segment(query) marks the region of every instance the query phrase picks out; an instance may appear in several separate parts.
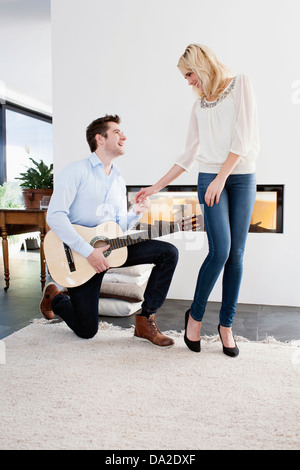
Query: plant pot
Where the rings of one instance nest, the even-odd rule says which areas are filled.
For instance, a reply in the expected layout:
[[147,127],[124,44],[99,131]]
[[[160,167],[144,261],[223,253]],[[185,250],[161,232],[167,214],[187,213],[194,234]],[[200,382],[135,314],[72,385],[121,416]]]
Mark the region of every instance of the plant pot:
[[30,189],[24,188],[22,191],[24,203],[26,209],[40,209],[40,201],[41,203],[43,197],[46,196],[51,197],[52,193],[53,193],[53,189]]

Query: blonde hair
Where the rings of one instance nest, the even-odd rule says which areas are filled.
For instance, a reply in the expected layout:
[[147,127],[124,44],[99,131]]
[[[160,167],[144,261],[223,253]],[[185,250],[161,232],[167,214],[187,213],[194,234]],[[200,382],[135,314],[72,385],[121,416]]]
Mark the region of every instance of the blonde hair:
[[213,51],[206,46],[197,44],[190,44],[186,49],[184,53],[180,58],[178,63],[178,67],[183,74],[185,75],[193,72],[202,83],[202,90],[194,86],[194,90],[203,98],[213,97],[217,99],[226,85],[226,80],[231,74],[230,70],[218,60]]

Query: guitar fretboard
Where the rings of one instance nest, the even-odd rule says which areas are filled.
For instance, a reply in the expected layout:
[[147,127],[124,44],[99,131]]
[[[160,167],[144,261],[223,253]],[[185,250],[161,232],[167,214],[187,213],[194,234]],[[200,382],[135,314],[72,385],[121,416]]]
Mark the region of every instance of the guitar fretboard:
[[181,229],[190,231],[197,229],[196,216],[188,217],[180,222],[173,223],[161,221],[157,221],[155,225],[148,225],[147,230],[143,230],[134,234],[129,235],[117,238],[107,240],[107,244],[109,244],[111,250],[117,249],[138,243],[156,238],[176,232]]
[[109,239],[107,240],[107,244],[109,244],[111,250],[117,249],[131,245],[150,239],[149,235],[147,231],[139,233],[138,233],[121,237],[117,238]]

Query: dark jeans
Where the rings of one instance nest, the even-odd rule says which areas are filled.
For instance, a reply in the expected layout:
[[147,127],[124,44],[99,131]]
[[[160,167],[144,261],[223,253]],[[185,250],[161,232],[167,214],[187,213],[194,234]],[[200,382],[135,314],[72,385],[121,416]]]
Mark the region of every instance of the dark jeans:
[[199,273],[193,302],[191,308],[191,315],[196,321],[201,321],[203,317],[209,296],[223,268],[224,268],[222,290],[222,303],[220,313],[220,325],[227,327],[232,326],[237,304],[242,276],[244,251],[256,194],[256,183],[255,174],[235,174],[228,177],[220,198],[219,203],[209,207],[205,204],[204,197],[207,187],[217,175],[208,173],[200,173],[198,179],[198,190],[199,202],[204,206],[204,219],[209,245],[209,253],[202,265]]
[[[143,310],[150,314],[155,313],[161,307],[165,300],[178,260],[178,249],[173,245],[166,242],[155,240],[148,240],[134,245],[128,246],[128,257],[126,262],[122,267],[143,264],[154,264],[144,295],[144,300],[142,306]],[[52,306],[54,313],[60,316],[66,323],[79,337],[86,338],[91,338],[98,332],[98,305],[101,285],[105,272],[95,275],[83,285],[73,288],[68,288],[69,297],[61,294],[56,296],[52,302]]]

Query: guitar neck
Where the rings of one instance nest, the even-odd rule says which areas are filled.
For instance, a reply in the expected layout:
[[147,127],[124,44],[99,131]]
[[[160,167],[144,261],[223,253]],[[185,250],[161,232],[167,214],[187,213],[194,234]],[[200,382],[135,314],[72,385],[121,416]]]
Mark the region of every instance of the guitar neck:
[[124,247],[142,242],[148,240],[172,233],[180,229],[177,225],[168,223],[159,222],[158,224],[154,225],[148,225],[146,230],[142,230],[136,233],[129,235],[124,236],[117,238],[107,240],[107,242],[110,246],[111,251],[112,250]]
[[136,233],[129,235],[111,239],[107,240],[107,244],[109,244],[111,250],[117,249],[138,243],[156,238],[176,232],[180,230],[190,231],[193,230],[197,230],[197,219],[195,216],[191,216],[174,223],[175,222],[161,221],[156,221],[155,225],[147,225],[146,230],[142,230]]
[[109,244],[111,250],[117,249],[145,241],[149,239],[149,235],[147,231],[143,231],[138,233],[121,237],[117,238],[109,239],[107,240],[107,244]]

